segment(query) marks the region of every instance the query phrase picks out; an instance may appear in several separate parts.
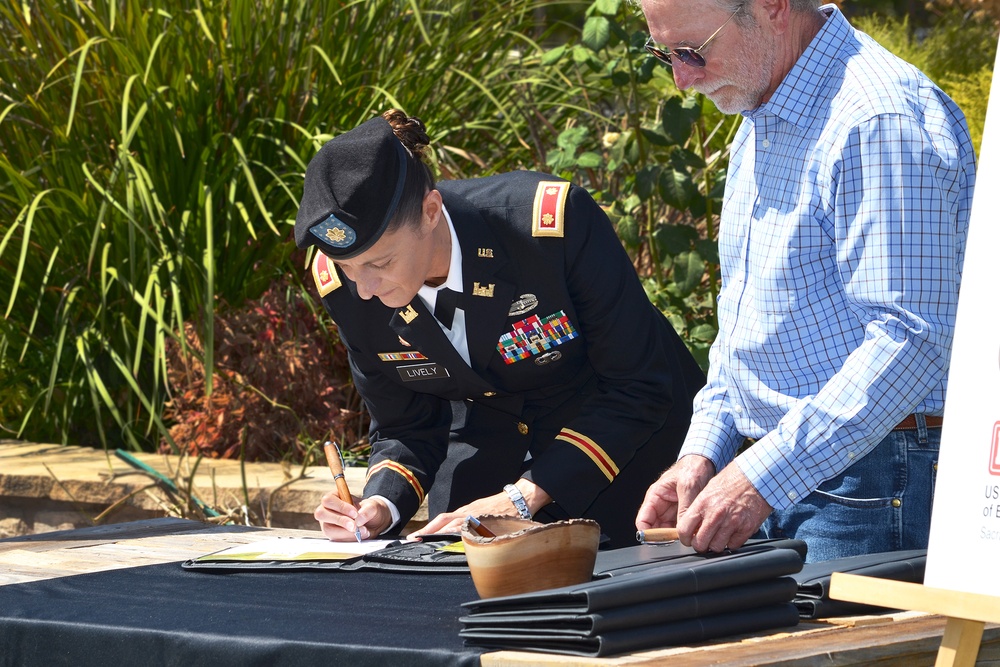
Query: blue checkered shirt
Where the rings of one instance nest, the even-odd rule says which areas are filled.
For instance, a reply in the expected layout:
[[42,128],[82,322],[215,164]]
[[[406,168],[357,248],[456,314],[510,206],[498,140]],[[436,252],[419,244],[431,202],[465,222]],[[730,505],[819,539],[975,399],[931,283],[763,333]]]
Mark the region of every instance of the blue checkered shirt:
[[735,460],[743,472],[772,507],[786,509],[863,456],[909,413],[942,414],[975,174],[975,160],[964,117],[956,105],[920,73],[853,28],[836,8],[825,6],[828,20],[771,98],[759,108],[746,114],[733,145],[719,235],[722,287],[718,304],[720,332],[711,350],[708,383],[695,400],[695,414],[681,455],[698,454],[711,458],[718,471],[733,459],[745,436],[758,440]]

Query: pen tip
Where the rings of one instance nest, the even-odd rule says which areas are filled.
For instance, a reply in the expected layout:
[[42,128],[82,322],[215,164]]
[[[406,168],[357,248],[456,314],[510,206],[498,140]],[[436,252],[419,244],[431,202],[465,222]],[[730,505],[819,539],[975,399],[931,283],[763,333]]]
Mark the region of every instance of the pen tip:
[[360,530],[356,530],[355,533],[356,538],[358,543],[361,543],[362,541]]

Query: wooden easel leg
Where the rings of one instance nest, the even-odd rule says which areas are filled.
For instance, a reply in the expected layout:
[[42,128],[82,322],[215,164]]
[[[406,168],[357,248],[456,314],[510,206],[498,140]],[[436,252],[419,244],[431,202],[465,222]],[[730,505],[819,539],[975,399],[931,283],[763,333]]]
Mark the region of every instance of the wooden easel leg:
[[949,617],[947,622],[935,665],[935,667],[974,667],[977,658],[984,629],[984,622]]

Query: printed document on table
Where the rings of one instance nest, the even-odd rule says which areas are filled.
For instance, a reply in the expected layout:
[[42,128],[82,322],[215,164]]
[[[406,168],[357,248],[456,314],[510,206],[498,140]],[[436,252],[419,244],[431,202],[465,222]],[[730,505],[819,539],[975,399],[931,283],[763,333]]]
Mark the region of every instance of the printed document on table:
[[368,540],[361,542],[334,542],[324,538],[273,538],[247,544],[234,546],[196,558],[193,562],[224,561],[248,562],[263,561],[341,561],[354,559],[396,543],[396,540]]

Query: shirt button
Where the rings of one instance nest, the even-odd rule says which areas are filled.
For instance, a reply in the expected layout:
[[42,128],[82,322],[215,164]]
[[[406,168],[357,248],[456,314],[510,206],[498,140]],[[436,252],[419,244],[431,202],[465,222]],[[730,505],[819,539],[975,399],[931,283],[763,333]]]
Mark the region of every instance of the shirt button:
[[765,149],[770,147],[771,143],[768,139],[764,139],[761,144],[764,149],[765,147]]
[[902,505],[901,499],[895,498],[893,498],[891,502],[892,507],[897,508],[898,508]]
[[854,451],[848,451],[847,455],[848,459],[852,459],[856,456],[855,455]]
[[492,391],[488,391],[483,393],[484,397],[494,397],[496,394],[497,393]]
[[517,426],[518,432],[522,435],[527,435],[529,431],[528,425],[523,422],[519,422]]
[[798,495],[797,492],[792,491],[787,494],[788,499],[793,501],[797,499]]
[[737,414],[742,414],[743,410],[742,406],[738,404],[734,406],[734,412]]

